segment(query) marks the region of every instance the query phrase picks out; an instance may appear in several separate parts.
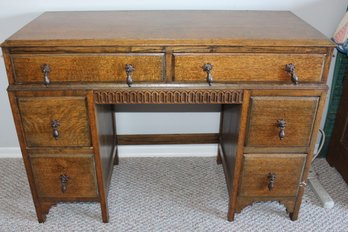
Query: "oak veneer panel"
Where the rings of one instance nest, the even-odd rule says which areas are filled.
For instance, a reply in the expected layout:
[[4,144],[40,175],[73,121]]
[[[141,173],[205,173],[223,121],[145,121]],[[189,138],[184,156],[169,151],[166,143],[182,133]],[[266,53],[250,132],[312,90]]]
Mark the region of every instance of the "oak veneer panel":
[[[241,178],[239,196],[275,197],[280,196],[296,196],[301,179],[306,158],[306,154],[244,154],[243,168]],[[268,188],[268,177],[269,173],[274,173],[276,176],[272,192]]]
[[150,45],[222,45],[239,46],[243,45],[272,46],[335,46],[324,35],[290,12],[280,11],[162,11],[111,11],[69,12],[46,12],[20,30],[6,41],[2,46],[77,46],[91,46]]
[[101,161],[104,180],[106,192],[109,188],[113,167],[114,152],[117,152],[113,149],[116,149],[116,137],[114,125],[113,120],[114,114],[112,105],[95,105],[96,115],[96,123],[99,142],[100,160]]
[[50,65],[51,71],[49,74],[49,78],[52,83],[61,82],[122,82],[126,83],[126,79],[125,65],[130,64],[136,69],[132,74],[132,78],[134,82],[142,82],[146,81],[151,82],[162,82],[164,73],[163,55],[155,53],[153,54],[102,54],[74,54],[64,55],[60,54],[51,55],[39,54],[35,55],[21,54],[12,55],[12,60],[15,76],[15,83],[43,83],[44,77],[41,69],[41,65],[46,64]]
[[[98,197],[95,173],[94,154],[70,154],[66,155],[58,154],[53,155],[43,154],[38,155],[31,155],[30,160],[33,172],[36,187],[39,197],[50,198],[74,198],[72,197],[81,198],[93,198]],[[69,178],[67,185],[67,190],[63,193],[61,189],[60,175],[67,175]]]
[[[85,97],[18,97],[18,104],[21,115],[22,123],[25,135],[26,146],[30,147],[49,146],[47,147],[70,146],[83,146],[87,147],[91,146],[89,126],[86,105],[86,101]],[[58,120],[60,124],[59,128],[58,126],[59,136],[57,140],[52,136],[53,130],[50,123],[54,120]]]
[[242,106],[240,105],[231,105],[227,104],[222,106],[221,112],[220,125],[220,141],[221,151],[219,155],[222,156],[222,162],[224,169],[226,181],[228,188],[229,194],[231,194],[232,189],[231,189],[234,183],[233,177],[233,172],[235,168],[238,145],[239,136],[243,136],[238,133],[240,126],[241,122],[241,118]]
[[[301,97],[279,96],[266,97],[262,96],[251,97],[250,114],[250,119],[248,125],[248,130],[246,142],[246,146],[255,147],[288,147],[292,146],[297,147],[304,147],[303,153],[306,151],[306,146],[308,146],[311,138],[313,125],[315,119],[319,101],[319,97]],[[282,119],[286,120],[285,133],[285,137],[280,141],[279,134],[280,130],[277,126],[277,120]]]
[[214,81],[259,81],[263,82],[267,81],[286,82],[292,82],[289,73],[285,71],[285,65],[291,63],[295,65],[297,74],[299,78],[299,82],[312,82],[321,81],[322,77],[322,73],[325,55],[321,54],[267,54],[242,54],[204,53],[206,54],[199,53],[197,54],[175,54],[175,63],[175,81],[197,81],[206,82],[207,73],[202,70],[202,66],[207,63],[213,64],[212,75]]

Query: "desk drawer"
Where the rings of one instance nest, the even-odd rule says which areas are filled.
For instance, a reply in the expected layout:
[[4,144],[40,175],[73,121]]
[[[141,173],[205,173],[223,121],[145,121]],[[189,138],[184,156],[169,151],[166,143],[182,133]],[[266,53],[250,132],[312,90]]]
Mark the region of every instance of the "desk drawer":
[[306,154],[244,154],[243,169],[241,174],[241,178],[239,196],[250,197],[277,197],[296,196],[301,180],[306,158]]
[[56,154],[54,155],[34,154],[36,155],[31,155],[30,160],[34,178],[35,184],[39,197],[48,198],[96,198],[98,195],[93,154],[77,154],[61,155]]
[[57,55],[46,54],[30,55],[16,54],[12,56],[13,67],[15,75],[15,79],[16,83],[44,83],[44,73],[42,69],[43,65],[48,64],[50,72],[47,75],[51,83],[68,82],[122,82],[126,83],[127,79],[127,75],[125,69],[126,64],[132,65],[135,69],[132,73],[132,78],[134,82],[163,82],[164,72],[163,54],[79,54]]
[[54,146],[91,146],[90,134],[87,111],[87,106],[85,97],[18,97],[18,104],[21,115],[22,123],[25,135],[25,139],[27,147]]
[[175,81],[200,82],[205,82],[207,79],[207,73],[203,71],[203,65],[209,63],[214,66],[211,71],[214,82],[229,82],[252,81],[262,82],[263,81],[282,82],[286,83],[291,82],[291,76],[285,69],[286,65],[291,63],[295,65],[295,72],[299,79],[299,82],[320,82],[322,78],[322,73],[325,55],[321,54],[217,54],[211,53],[213,54],[174,54],[175,64]]
[[[297,151],[305,152],[306,148],[309,144],[312,134],[312,130],[315,119],[319,101],[319,97],[302,97],[280,96],[255,96],[251,98],[248,127],[246,141],[246,146],[255,147],[273,147],[271,148],[293,147],[304,148]],[[280,128],[282,123],[285,128]]]

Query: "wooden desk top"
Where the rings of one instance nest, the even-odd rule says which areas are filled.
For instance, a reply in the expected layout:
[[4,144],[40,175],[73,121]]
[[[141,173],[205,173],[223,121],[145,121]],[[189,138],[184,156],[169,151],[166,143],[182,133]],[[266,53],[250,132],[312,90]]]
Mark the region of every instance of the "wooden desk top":
[[17,32],[2,44],[3,47],[30,46],[146,46],[205,45],[244,46],[334,46],[324,35],[290,12],[282,11],[99,11],[89,12],[48,12],[43,14]]

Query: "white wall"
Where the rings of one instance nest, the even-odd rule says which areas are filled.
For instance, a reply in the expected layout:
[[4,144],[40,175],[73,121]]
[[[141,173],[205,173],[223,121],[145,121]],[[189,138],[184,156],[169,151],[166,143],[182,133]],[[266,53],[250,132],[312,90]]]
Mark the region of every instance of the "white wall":
[[[169,0],[165,1],[153,0],[130,0],[126,1],[122,0],[100,0],[96,1],[90,0],[77,0],[73,1],[69,0],[33,0],[29,1],[25,0],[8,1],[0,0],[0,41],[4,40],[27,23],[45,11],[78,10],[134,10],[167,9],[181,9],[252,10],[290,10],[329,37],[332,35],[345,12],[348,4],[347,0],[285,0],[281,1],[273,0],[236,0],[232,1],[228,0],[202,1],[192,0]],[[155,113],[118,113],[118,119],[119,125],[118,130],[122,133],[160,133],[164,131],[169,133],[193,131],[194,132],[216,132],[218,127],[219,114],[215,112],[202,113],[200,112],[192,114],[175,112],[176,113]],[[6,91],[7,85],[7,79],[2,59],[0,60],[0,105],[1,109],[0,120],[0,155],[2,149],[10,147],[18,147],[18,143],[15,131]],[[171,119],[170,125],[163,122],[169,118]],[[146,120],[146,123],[140,123]]]

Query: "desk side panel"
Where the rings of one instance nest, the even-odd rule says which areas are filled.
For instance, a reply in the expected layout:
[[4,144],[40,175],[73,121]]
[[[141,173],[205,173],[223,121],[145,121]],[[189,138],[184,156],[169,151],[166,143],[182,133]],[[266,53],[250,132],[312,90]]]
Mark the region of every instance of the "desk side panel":
[[96,116],[98,132],[99,145],[101,164],[103,174],[103,178],[105,185],[106,192],[107,194],[110,184],[110,182],[113,169],[113,163],[116,150],[115,143],[116,141],[114,133],[115,129],[114,130],[114,125],[112,105],[96,105]]

